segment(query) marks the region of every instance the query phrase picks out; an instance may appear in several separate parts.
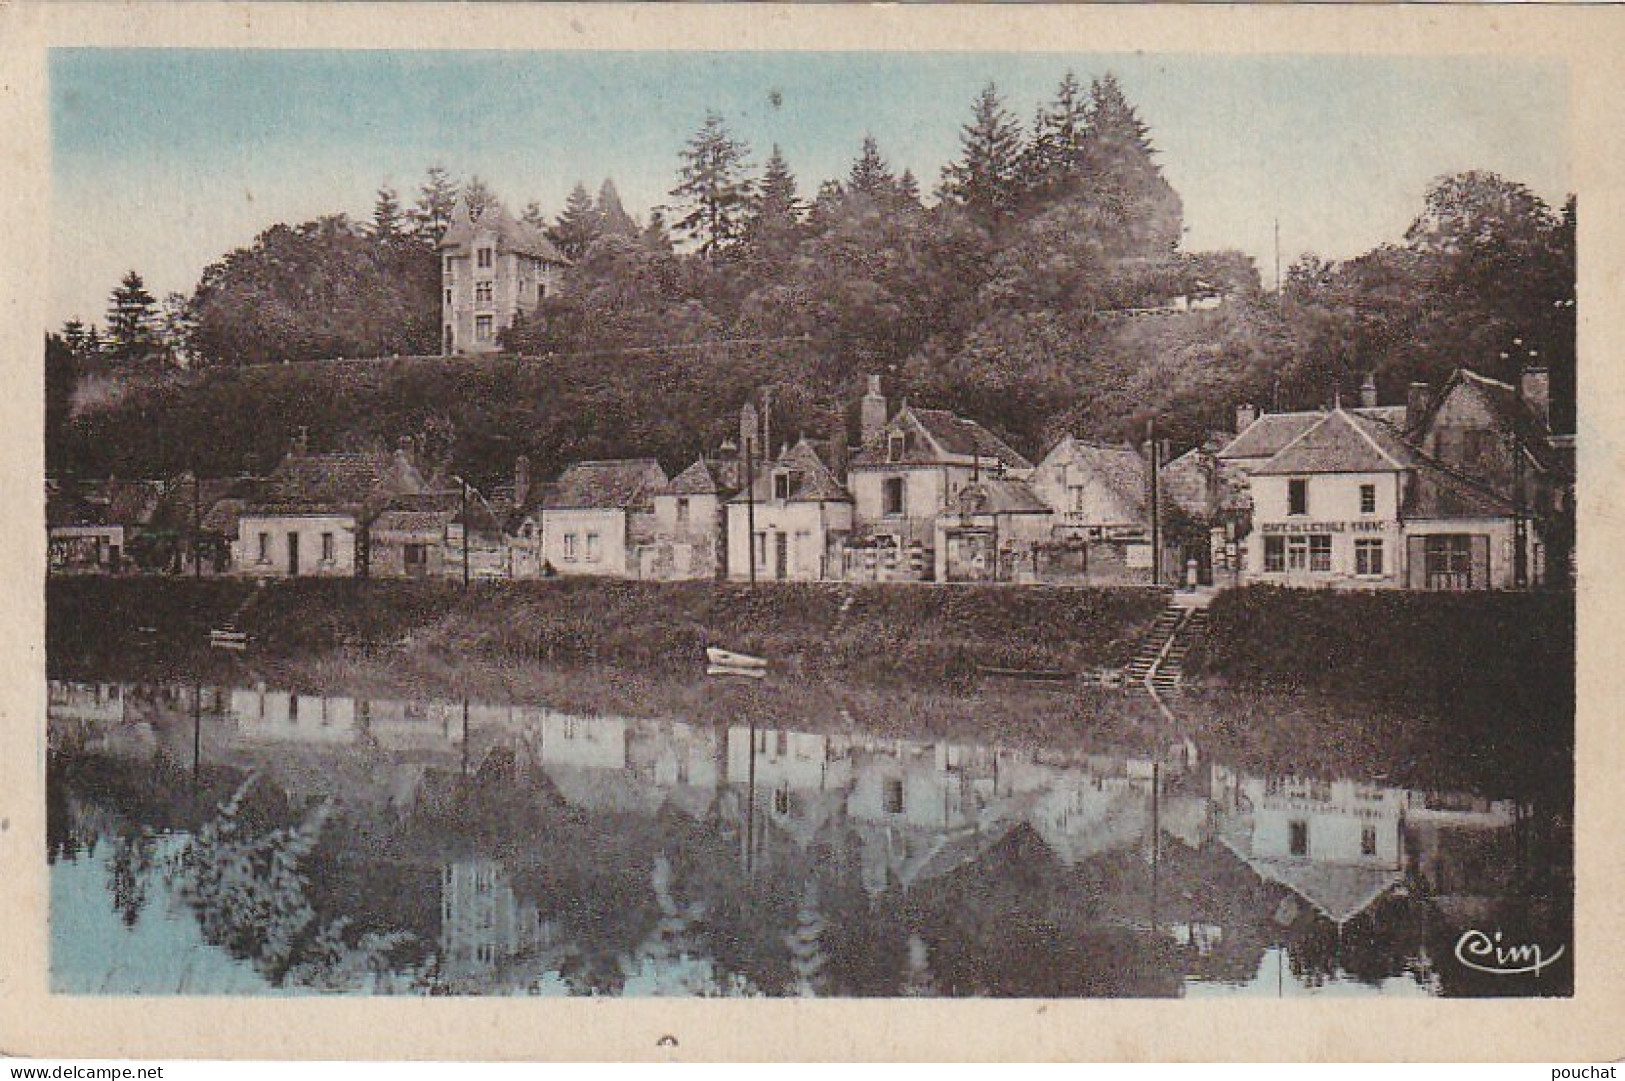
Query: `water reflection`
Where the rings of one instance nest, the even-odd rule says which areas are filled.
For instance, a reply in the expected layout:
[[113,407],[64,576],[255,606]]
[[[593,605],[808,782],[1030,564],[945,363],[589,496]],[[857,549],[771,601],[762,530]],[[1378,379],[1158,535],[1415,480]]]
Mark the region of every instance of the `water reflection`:
[[[1568,941],[1565,849],[1557,828],[1515,801],[1398,788],[1345,777],[1253,776],[1207,759],[1191,741],[1171,735],[1154,746],[1045,748],[874,737],[850,716],[810,718],[804,730],[755,724],[748,700],[718,694],[716,716],[675,719],[576,715],[534,706],[301,694],[270,687],[138,686],[54,681],[49,689],[49,777],[54,983],[62,991],[232,989],[382,993],[1140,996],[1219,993],[1568,994],[1567,964],[1532,978],[1490,977],[1460,968],[1449,953],[1466,928],[1493,927],[1559,944]],[[173,938],[177,915],[191,921],[187,976],[151,962],[154,927]]]

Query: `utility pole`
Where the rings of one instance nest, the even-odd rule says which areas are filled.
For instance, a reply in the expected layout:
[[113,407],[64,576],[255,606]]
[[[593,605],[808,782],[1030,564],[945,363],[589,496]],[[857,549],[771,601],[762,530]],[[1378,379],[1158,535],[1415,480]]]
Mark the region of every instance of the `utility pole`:
[[1282,287],[1280,232],[1279,220],[1278,215],[1274,220],[1274,262],[1276,291],[1280,295]]
[[1153,417],[1147,421],[1146,433],[1150,451],[1150,510],[1151,524],[1153,585],[1161,585],[1161,534],[1160,511],[1160,450],[1155,434],[1155,422]]
[[469,510],[469,486],[465,478],[459,477],[461,485],[462,552],[462,586],[466,591],[470,584],[470,533]]
[[194,579],[201,579],[201,554],[199,546],[201,499],[200,493],[201,483],[201,478],[196,468],[193,469],[193,483],[192,532],[190,544],[192,558],[194,566]]
[[755,438],[754,432],[744,440],[745,471],[747,502],[747,560],[749,585],[754,589],[756,582],[756,542],[754,486],[754,463],[753,458]]

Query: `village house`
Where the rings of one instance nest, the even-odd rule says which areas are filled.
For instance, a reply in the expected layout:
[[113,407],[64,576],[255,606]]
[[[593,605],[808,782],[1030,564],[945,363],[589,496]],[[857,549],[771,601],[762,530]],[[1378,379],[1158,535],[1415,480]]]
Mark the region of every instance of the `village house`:
[[1050,577],[1061,578],[1068,569],[1076,578],[1103,584],[1150,584],[1153,580],[1153,525],[1150,512],[1151,465],[1136,447],[1096,445],[1069,435],[1059,440],[1041,460],[1028,482],[1040,499],[1054,510],[1054,547],[1050,557],[1056,565]]
[[410,441],[405,439],[395,453],[310,453],[304,433],[267,479],[262,489],[238,514],[238,536],[232,555],[234,572],[249,577],[345,577],[369,574],[369,530],[374,518],[395,498],[427,492],[429,486],[413,462]]
[[655,537],[644,550],[642,578],[664,580],[713,579],[727,576],[727,550],[724,511],[726,501],[744,487],[743,464],[736,453],[725,452],[714,458],[699,457],[654,497]]
[[878,376],[872,376],[860,405],[861,449],[852,456],[846,477],[853,502],[853,532],[844,555],[843,575],[850,580],[930,579],[937,568],[934,553],[939,520],[945,511],[958,511],[960,491],[973,483],[998,479],[1022,480],[1032,472],[1032,464],[982,425],[944,410],[915,409],[905,403],[890,417]]
[[1512,504],[1475,480],[1448,470],[1403,441],[1396,430],[1360,414],[1335,408],[1249,474],[1254,529],[1248,538],[1245,580],[1295,586],[1464,590],[1514,588],[1520,560],[1527,561],[1535,543],[1533,531],[1516,521]]
[[1068,546],[1053,544],[1053,511],[1024,481],[1011,477],[991,477],[974,481],[960,488],[956,497],[958,507],[939,513],[933,544],[933,579],[943,582],[1035,582],[1082,576],[1056,556],[1066,552]]
[[444,355],[498,352],[500,333],[513,325],[515,318],[532,311],[559,288],[567,260],[540,231],[514,218],[500,205],[492,206],[475,218],[465,200],[459,196],[449,225],[438,244],[442,285],[442,351]]
[[637,577],[641,570],[640,548],[652,540],[655,530],[654,496],[666,488],[669,480],[654,458],[581,462],[567,468],[546,495],[543,505],[542,551],[543,573],[624,577]]
[[804,437],[755,470],[754,483],[727,502],[727,575],[734,581],[754,577],[769,580],[817,581],[839,577],[841,548],[853,527],[852,497],[811,441]]
[[370,550],[369,575],[379,578],[436,578],[459,572],[451,564],[447,550],[447,530],[458,515],[462,493],[455,491],[429,491],[393,497],[371,522],[369,528]]
[[166,488],[162,481],[112,479],[86,484],[48,482],[46,508],[50,573],[60,574],[117,573],[143,567],[153,541],[152,528]]

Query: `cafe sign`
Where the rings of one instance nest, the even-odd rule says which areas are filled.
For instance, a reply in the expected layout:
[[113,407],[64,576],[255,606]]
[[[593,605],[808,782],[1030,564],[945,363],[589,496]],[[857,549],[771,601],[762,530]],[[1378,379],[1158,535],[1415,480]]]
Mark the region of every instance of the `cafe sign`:
[[1260,532],[1265,535],[1274,534],[1380,533],[1385,531],[1390,523],[1385,520],[1368,520],[1319,522],[1268,522],[1260,524]]

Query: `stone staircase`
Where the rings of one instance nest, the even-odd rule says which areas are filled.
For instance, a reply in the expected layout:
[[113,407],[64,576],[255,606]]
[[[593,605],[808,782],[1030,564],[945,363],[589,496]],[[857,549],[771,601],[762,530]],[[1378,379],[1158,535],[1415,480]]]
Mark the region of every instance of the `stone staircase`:
[[1183,666],[1194,644],[1206,631],[1209,625],[1207,607],[1212,595],[1206,593],[1190,594],[1176,593],[1140,641],[1133,657],[1124,669],[1124,686],[1129,692],[1152,691],[1160,695],[1177,694],[1183,680]]
[[241,629],[243,619],[247,614],[265,594],[268,583],[266,579],[256,579],[254,588],[225,621],[210,630],[210,646],[214,648],[240,652],[244,650],[253,639]]
[[1159,614],[1156,620],[1140,639],[1133,656],[1124,669],[1124,682],[1127,687],[1143,686],[1157,668],[1159,661],[1186,615],[1185,609],[1170,602]]
[[1189,608],[1175,629],[1167,649],[1150,675],[1150,685],[1163,695],[1177,693],[1182,683],[1184,663],[1191,649],[1208,628],[1208,614],[1206,608]]

